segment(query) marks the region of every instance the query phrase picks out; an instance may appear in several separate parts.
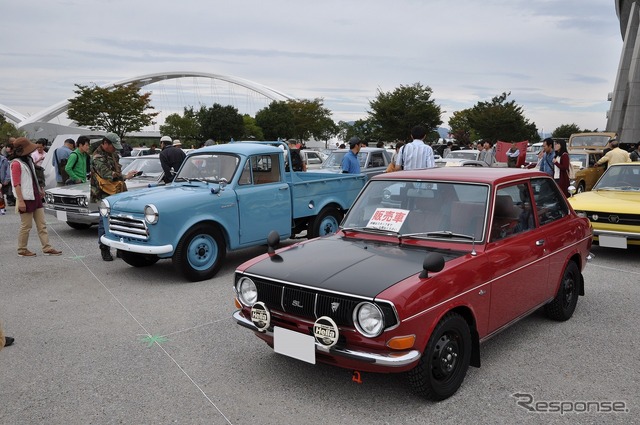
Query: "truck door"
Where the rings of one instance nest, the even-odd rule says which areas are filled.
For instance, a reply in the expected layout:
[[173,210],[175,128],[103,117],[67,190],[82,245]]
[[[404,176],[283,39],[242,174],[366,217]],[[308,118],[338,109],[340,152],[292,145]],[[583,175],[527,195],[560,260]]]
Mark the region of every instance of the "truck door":
[[253,243],[266,240],[267,236],[272,230],[276,230],[284,238],[289,237],[291,232],[291,196],[289,184],[283,179],[278,154],[252,155],[246,163],[239,180],[236,192],[238,202],[239,220],[239,240],[241,245]]

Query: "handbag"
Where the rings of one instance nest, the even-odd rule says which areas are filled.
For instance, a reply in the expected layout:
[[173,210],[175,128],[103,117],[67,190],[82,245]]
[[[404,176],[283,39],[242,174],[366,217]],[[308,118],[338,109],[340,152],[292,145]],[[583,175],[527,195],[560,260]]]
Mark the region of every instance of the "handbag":
[[110,195],[127,191],[126,185],[124,181],[113,181],[100,177],[98,173],[93,173],[97,183],[101,191]]

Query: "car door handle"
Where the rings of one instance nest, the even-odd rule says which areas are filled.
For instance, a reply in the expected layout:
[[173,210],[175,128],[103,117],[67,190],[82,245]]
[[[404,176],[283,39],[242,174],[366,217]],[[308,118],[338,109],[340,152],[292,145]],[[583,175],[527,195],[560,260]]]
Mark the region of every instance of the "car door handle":
[[288,190],[289,188],[288,184],[287,186],[280,187],[279,190]]
[[542,240],[539,240],[535,242],[536,246],[543,246],[545,244],[545,240],[544,239],[540,239]]

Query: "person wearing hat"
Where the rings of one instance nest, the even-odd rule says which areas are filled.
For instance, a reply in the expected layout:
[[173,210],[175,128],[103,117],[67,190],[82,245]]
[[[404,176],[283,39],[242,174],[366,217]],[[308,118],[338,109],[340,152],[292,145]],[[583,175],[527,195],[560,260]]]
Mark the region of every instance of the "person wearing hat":
[[182,144],[180,140],[179,139],[175,139],[173,142],[173,146],[176,147],[181,148]]
[[43,205],[44,189],[39,186],[36,176],[35,166],[31,155],[37,148],[35,144],[25,137],[20,137],[14,141],[10,167],[11,171],[11,182],[14,195],[16,199],[16,210],[20,215],[21,224],[18,235],[18,244],[17,251],[19,257],[33,257],[37,254],[27,249],[29,235],[33,222],[35,222],[44,255],[61,255],[61,252],[50,246]]
[[182,149],[173,146],[172,139],[168,136],[163,136],[160,141],[160,146],[162,150],[159,156],[160,162],[164,173],[163,178],[164,182],[168,184],[172,182],[175,174],[179,169],[186,156],[186,155]]
[[361,140],[357,137],[352,137],[349,141],[349,145],[350,151],[343,157],[341,165],[342,173],[356,174],[360,174],[360,164],[358,158],[358,154],[361,148]]
[[618,146],[618,140],[614,138],[610,141],[610,145],[612,149],[605,154],[601,159],[596,162],[596,165],[601,165],[607,163],[609,166],[614,164],[621,163],[631,162],[630,156],[629,152],[622,149]]
[[[91,188],[90,201],[97,203],[108,196],[125,191],[126,191],[126,185],[124,181],[131,178],[136,175],[136,170],[132,170],[126,176],[122,176],[121,167],[118,161],[118,151],[122,148],[120,137],[113,133],[107,133],[102,139],[99,146],[95,150],[92,155],[91,162],[91,177],[90,182]],[[109,246],[102,244],[99,239],[105,234],[103,219],[101,216],[98,226],[98,240],[102,258],[105,261],[113,261]]]

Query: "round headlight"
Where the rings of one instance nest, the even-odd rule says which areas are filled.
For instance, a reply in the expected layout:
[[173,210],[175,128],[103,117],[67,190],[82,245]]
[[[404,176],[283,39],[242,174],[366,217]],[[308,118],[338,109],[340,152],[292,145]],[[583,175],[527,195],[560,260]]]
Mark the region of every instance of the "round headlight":
[[251,307],[256,303],[257,299],[257,288],[255,284],[251,279],[247,277],[243,277],[238,281],[237,285],[237,292],[239,300],[245,305]]
[[51,204],[53,203],[54,197],[50,193],[46,192],[45,195],[45,202]]
[[588,218],[586,212],[582,211],[576,211],[576,215],[582,218]]
[[81,207],[86,207],[88,206],[88,202],[87,197],[81,197],[78,202]]
[[378,306],[369,302],[363,302],[358,305],[354,311],[354,323],[358,331],[367,337],[375,337],[381,334],[384,328],[384,317],[382,312]]
[[151,204],[145,206],[144,211],[145,220],[150,224],[154,224],[158,222],[158,217],[159,217],[157,208],[153,205]]
[[99,206],[99,211],[101,216],[106,217],[110,212],[110,206],[107,200],[105,199],[104,199],[100,201]]

